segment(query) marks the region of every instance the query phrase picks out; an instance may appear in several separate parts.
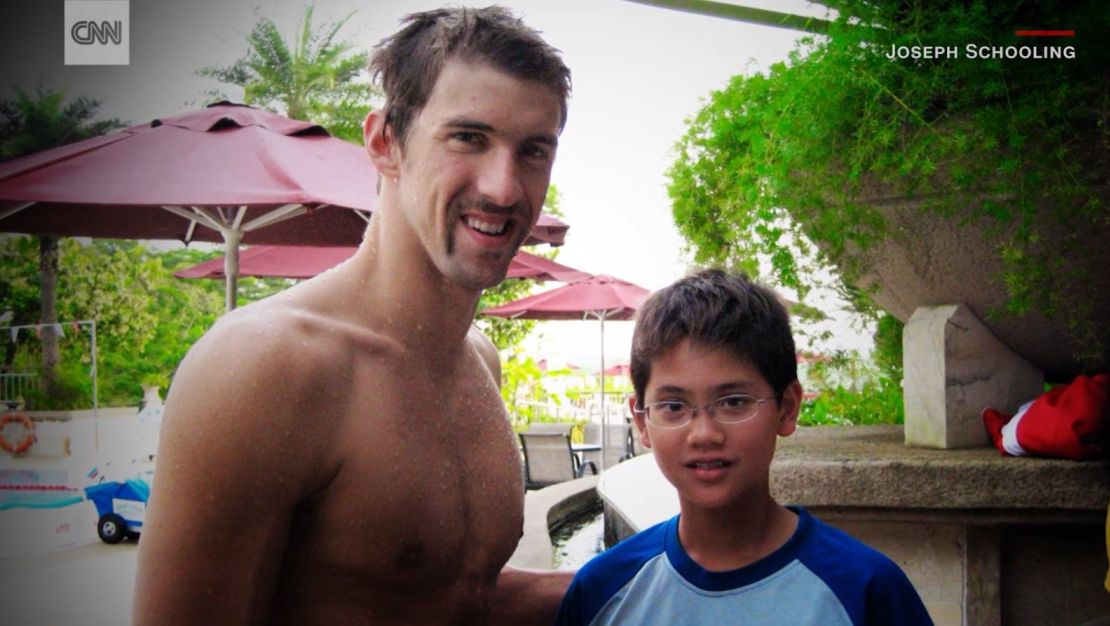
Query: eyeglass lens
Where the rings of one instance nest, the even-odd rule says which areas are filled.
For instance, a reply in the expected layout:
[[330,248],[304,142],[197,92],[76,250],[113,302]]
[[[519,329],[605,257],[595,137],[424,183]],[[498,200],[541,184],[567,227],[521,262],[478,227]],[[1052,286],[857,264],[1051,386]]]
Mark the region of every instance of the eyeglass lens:
[[695,413],[700,410],[707,410],[711,417],[722,423],[733,424],[745,421],[755,415],[759,406],[766,400],[739,394],[734,394],[719,398],[705,407],[692,407],[684,402],[676,400],[661,401],[646,405],[645,410],[648,421],[655,426],[674,428],[684,426],[691,421]]

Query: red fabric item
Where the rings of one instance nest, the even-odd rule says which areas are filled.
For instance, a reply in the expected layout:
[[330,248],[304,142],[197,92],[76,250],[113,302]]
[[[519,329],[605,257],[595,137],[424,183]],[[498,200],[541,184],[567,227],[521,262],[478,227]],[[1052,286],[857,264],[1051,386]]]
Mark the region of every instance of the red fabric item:
[[649,294],[648,290],[623,280],[603,275],[597,275],[555,289],[530,296],[482,311],[483,314],[513,319],[560,320],[579,320],[592,318],[606,320],[630,320]]
[[992,441],[995,446],[1004,457],[1008,455],[1003,444],[1002,435],[1002,429],[1005,424],[1009,422],[1012,416],[998,411],[991,408],[986,408],[982,413],[982,418],[987,431]]
[[[200,207],[214,213],[221,206],[230,216],[245,207],[240,223],[246,227],[241,244],[316,245],[359,245],[367,222],[350,208],[368,213],[378,208],[377,175],[363,148],[330,136],[322,127],[248,106],[222,102],[199,110],[162,118],[104,135],[0,163],[0,208],[29,203],[34,204],[0,219],[1,232],[63,236],[222,242],[225,236],[204,218],[194,221],[163,207]],[[526,243],[562,245],[569,225],[542,212]],[[278,210],[288,204],[303,204],[307,211],[290,217]],[[290,219],[270,220],[280,214]]]
[[[269,277],[300,279],[312,277],[334,267],[351,257],[358,248],[354,246],[285,246],[255,245],[240,251],[238,276]],[[225,278],[225,260],[222,256],[173,273],[177,278]]]
[[223,242],[224,236],[202,219],[190,233],[190,220],[160,207],[227,207],[233,216],[240,206],[247,207],[241,222],[245,226],[287,204],[302,204],[311,209],[298,217],[247,230],[241,243],[340,245],[358,245],[367,223],[350,208],[369,212],[377,208],[377,174],[362,148],[330,136],[322,127],[246,106],[221,103],[196,111],[165,117],[103,136],[32,154],[0,164],[0,204],[35,203],[0,222],[4,232],[74,236],[185,240]]
[[[528,278],[540,281],[551,280],[562,282],[573,282],[588,279],[590,274],[561,264],[543,257],[520,250],[516,254],[510,264],[507,275],[508,278]],[[539,222],[533,232],[533,237],[540,227]]]
[[[1106,423],[1107,400],[1110,395],[1110,374],[1102,373],[1092,376],[1080,375],[1070,383],[1056,387],[1038,397],[1017,424],[1017,442],[1029,455],[1065,458],[1079,460],[1099,456],[1101,451],[1097,444],[1098,435]],[[998,448],[1002,451],[1001,428],[1011,418],[992,409],[983,411],[984,424]]]

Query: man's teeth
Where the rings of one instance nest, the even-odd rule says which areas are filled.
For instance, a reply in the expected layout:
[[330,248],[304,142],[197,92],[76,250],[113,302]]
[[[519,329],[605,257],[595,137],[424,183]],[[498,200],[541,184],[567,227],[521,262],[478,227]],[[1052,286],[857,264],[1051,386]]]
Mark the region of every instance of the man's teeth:
[[699,469],[713,469],[726,466],[723,461],[712,461],[710,462],[697,462],[693,463],[693,466]]
[[507,222],[494,223],[490,222],[485,222],[473,217],[468,217],[466,221],[468,226],[483,233],[493,235],[499,235],[504,231],[507,225]]

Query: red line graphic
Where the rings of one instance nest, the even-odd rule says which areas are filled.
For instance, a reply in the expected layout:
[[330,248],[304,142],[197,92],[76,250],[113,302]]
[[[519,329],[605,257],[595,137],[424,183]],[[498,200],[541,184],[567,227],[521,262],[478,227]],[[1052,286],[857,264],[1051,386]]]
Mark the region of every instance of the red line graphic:
[[1074,30],[1015,30],[1015,36],[1021,37],[1025,36],[1036,37],[1072,37],[1076,34]]

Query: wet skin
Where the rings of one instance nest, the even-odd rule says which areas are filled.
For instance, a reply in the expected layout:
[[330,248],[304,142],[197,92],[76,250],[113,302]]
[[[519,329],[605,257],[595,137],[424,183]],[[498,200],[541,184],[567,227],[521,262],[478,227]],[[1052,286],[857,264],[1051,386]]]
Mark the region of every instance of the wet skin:
[[[226,315],[192,350],[179,368],[166,403],[156,474],[140,555],[134,624],[486,624],[494,597],[522,598],[535,584],[507,594],[502,569],[523,532],[523,489],[520,460],[497,387],[499,368],[492,343],[469,329],[481,288],[500,281],[514,252],[538,217],[549,179],[560,115],[557,98],[544,87],[484,67],[449,60],[403,147],[382,130],[380,113],[369,115],[366,148],[384,178],[380,204],[357,254],[338,268],[273,297]],[[551,615],[566,580],[554,586]]]
[[[498,571],[512,553],[522,526],[522,488],[518,457],[500,396],[478,352],[472,351],[454,367],[458,374],[450,388],[431,375],[423,358],[394,354],[382,361],[396,364],[376,374],[350,402],[351,410],[334,424],[340,468],[327,486],[296,506],[289,530],[289,544],[278,582],[271,619],[274,624],[343,623],[348,618],[371,624],[460,624],[485,623]],[[374,420],[355,407],[374,406]],[[421,422],[411,418],[416,415],[436,415],[438,419]]]

